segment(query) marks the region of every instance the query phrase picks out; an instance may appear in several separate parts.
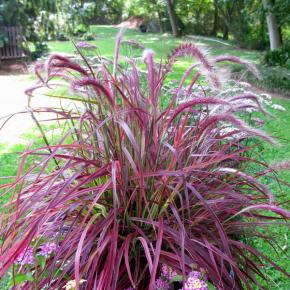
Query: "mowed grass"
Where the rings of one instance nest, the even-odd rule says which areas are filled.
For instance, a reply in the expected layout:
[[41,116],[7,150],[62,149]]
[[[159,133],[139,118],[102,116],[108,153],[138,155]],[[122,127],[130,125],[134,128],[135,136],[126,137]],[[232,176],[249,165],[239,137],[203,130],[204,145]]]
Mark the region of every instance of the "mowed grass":
[[[290,100],[281,98],[276,98],[274,102],[286,108],[286,112],[272,111],[274,118],[265,118],[265,123],[264,130],[269,134],[277,138],[280,145],[275,146],[263,143],[255,153],[258,154],[260,160],[272,163],[290,159]],[[271,236],[277,240],[278,248],[274,249],[266,243],[259,240],[249,241],[256,245],[260,251],[271,258],[286,271],[290,272],[289,253],[289,234],[286,227],[271,226],[263,231],[271,232]],[[175,47],[187,39],[176,39],[169,35],[143,34],[133,30],[127,30],[124,35],[124,39],[136,39],[146,47],[154,50],[156,57],[160,60],[165,58],[168,53]],[[262,54],[256,51],[242,50],[228,43],[224,43],[217,39],[213,39],[198,37],[194,37],[190,40],[197,43],[212,55],[222,55],[229,54],[241,57],[257,63],[261,60]],[[91,26],[91,32],[95,33],[97,40],[88,42],[96,45],[101,55],[112,59],[114,52],[115,39],[118,29],[110,26]],[[24,149],[24,145],[16,145],[10,148],[0,145],[0,176],[12,176],[16,175],[20,152]],[[272,280],[271,284],[267,285],[262,280],[261,282],[266,289],[281,289],[286,290],[290,289],[290,284],[287,278],[275,270],[272,266],[268,266],[263,270],[266,276]],[[267,184],[276,196],[278,202],[284,203],[289,200],[289,188],[273,179],[267,178],[263,178],[263,182]],[[75,49],[72,43],[68,41],[62,42],[48,42],[51,52],[74,54],[73,53]],[[189,58],[178,63],[170,77],[172,79],[180,79],[181,75],[191,62]],[[277,174],[279,178],[288,183],[290,179],[290,172],[285,171]],[[7,202],[7,197],[3,197],[0,201],[0,205]],[[9,180],[5,178],[0,181],[0,184]],[[33,138],[33,134],[26,138]]]
[[[277,147],[266,143],[262,144],[257,153],[260,160],[270,164],[278,163],[286,160],[290,161],[290,100],[284,99],[274,99],[274,102],[283,106],[287,110],[283,112],[274,111],[270,112],[274,115],[273,119],[266,118],[265,121],[264,130],[269,134],[275,137],[279,144]],[[285,226],[271,226],[262,230],[262,232],[268,232],[272,238],[276,240],[277,244],[275,249],[265,242],[257,239],[251,242],[264,254],[269,257],[274,261],[282,268],[290,274],[290,269],[289,256],[290,252],[289,247],[289,228],[286,224]],[[289,210],[289,197],[290,191],[288,187],[274,178],[262,178],[261,181],[269,187],[276,197],[276,202],[281,204]],[[275,270],[273,266],[266,266],[263,272],[273,282],[267,286],[264,281],[260,281],[265,288],[270,290],[277,289],[290,290],[290,283],[289,279],[279,272]],[[276,177],[289,184],[290,182],[290,171],[285,170],[271,176]]]
[[[158,58],[165,57],[174,48],[178,45],[188,40],[194,42],[200,46],[210,50],[211,55],[229,54],[243,57],[256,62],[261,56],[261,52],[251,50],[237,49],[237,47],[226,42],[213,38],[208,38],[193,36],[179,38],[175,38],[167,34],[160,35],[162,34],[141,33],[137,30],[133,29],[127,29],[122,38],[126,40],[130,39],[134,39],[142,43],[146,48],[153,49]],[[120,29],[110,26],[91,26],[91,31],[96,38],[96,40],[88,42],[97,46],[102,56],[112,57],[114,51],[115,37],[119,30]],[[73,53],[74,47],[70,41],[52,41],[48,43],[52,52]]]
[[[145,47],[154,51],[157,60],[165,59],[168,54],[177,46],[186,41],[192,41],[197,44],[211,55],[213,56],[218,55],[227,55],[225,54],[233,55],[244,58],[253,62],[258,62],[261,58],[261,52],[239,49],[232,45],[214,38],[192,37],[175,38],[168,34],[162,34],[141,33],[137,30],[127,29],[123,36],[124,40],[134,39],[142,43]],[[91,31],[96,38],[94,41],[86,41],[97,46],[100,54],[104,57],[112,58],[114,53],[115,39],[119,29],[111,26],[91,26]],[[58,41],[50,41],[49,46],[51,52],[73,54],[75,50],[74,46],[71,41],[66,41],[62,42]],[[175,69],[170,76],[170,79],[179,79],[183,70],[184,72],[193,61],[190,59],[179,60],[175,67]],[[79,39],[72,39],[77,43]]]

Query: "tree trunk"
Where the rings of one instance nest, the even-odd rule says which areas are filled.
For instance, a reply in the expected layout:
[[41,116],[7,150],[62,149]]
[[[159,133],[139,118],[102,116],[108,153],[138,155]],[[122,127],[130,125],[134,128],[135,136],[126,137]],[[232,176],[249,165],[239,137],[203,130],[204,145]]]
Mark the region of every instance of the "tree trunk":
[[168,12],[170,20],[172,31],[172,32],[175,37],[179,37],[181,34],[181,32],[179,28],[178,23],[177,16],[174,7],[173,1],[171,0],[167,0],[167,4]]
[[228,40],[229,32],[228,26],[226,24],[224,27],[223,34],[223,38],[224,40]]
[[158,18],[159,22],[160,30],[161,33],[165,33],[166,32],[164,23],[163,18],[164,18],[162,14],[159,9],[157,10]]
[[214,19],[213,26],[211,34],[212,36],[216,36],[217,35],[218,27],[218,0],[214,0]]
[[275,15],[273,14],[271,10],[272,6],[269,0],[262,0],[264,8],[266,11],[266,17],[268,30],[270,42],[270,49],[273,50],[277,49],[280,47],[281,47],[282,42],[280,32],[279,34],[279,29]]
[[259,42],[259,49],[264,50],[266,46],[267,40],[267,38],[265,26],[265,13],[263,13],[265,12],[261,13],[260,20],[260,24],[259,35],[260,35],[259,40],[260,44]]

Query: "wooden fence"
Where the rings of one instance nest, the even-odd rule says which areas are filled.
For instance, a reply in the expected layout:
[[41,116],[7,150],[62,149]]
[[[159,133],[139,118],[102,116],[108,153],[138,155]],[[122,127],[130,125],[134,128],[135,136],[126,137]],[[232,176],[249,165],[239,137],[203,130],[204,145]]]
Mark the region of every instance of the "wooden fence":
[[24,51],[22,47],[23,41],[23,37],[22,28],[20,27],[10,26],[8,27],[0,27],[1,31],[2,31],[7,35],[8,39],[8,44],[1,48],[0,49],[0,58],[1,60],[10,59],[15,59],[25,57],[25,55]]

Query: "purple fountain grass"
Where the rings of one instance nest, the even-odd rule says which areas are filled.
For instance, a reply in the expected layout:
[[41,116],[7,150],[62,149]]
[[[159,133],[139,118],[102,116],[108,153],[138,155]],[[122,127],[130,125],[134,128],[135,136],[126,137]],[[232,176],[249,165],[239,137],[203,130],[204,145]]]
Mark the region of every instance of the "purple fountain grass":
[[[57,145],[25,150],[15,182],[4,187],[13,192],[11,202],[4,206],[1,225],[0,278],[13,266],[13,275],[33,273],[35,280],[33,285],[41,289],[60,289],[72,286],[79,289],[155,289],[164,282],[160,277],[164,271],[163,264],[183,278],[183,289],[192,289],[195,284],[201,289],[207,289],[205,282],[189,273],[203,269],[210,283],[221,289],[252,289],[253,283],[257,284],[256,275],[263,276],[262,266],[268,263],[282,272],[289,275],[265,255],[243,242],[249,237],[271,238],[260,234],[255,227],[267,225],[272,221],[282,222],[289,218],[289,212],[276,205],[272,192],[256,178],[271,172],[271,167],[244,154],[252,149],[244,144],[246,139],[252,137],[274,141],[263,132],[251,127],[238,117],[237,112],[244,111],[245,105],[240,101],[246,98],[253,100],[252,106],[259,112],[262,108],[258,99],[251,95],[236,95],[226,99],[198,94],[182,104],[178,104],[176,92],[172,93],[170,103],[162,110],[162,92],[169,71],[177,58],[187,55],[197,58],[202,67],[189,81],[191,90],[206,69],[215,85],[219,85],[213,64],[194,44],[186,44],[176,48],[169,57],[166,68],[155,62],[153,52],[146,51],[143,58],[147,67],[146,83],[142,84],[140,71],[134,62],[129,60],[130,70],[124,70],[118,62],[121,33],[117,39],[113,71],[103,62],[95,72],[91,67],[84,67],[63,56],[52,56],[46,65],[38,68],[41,83],[48,87],[53,78],[60,78],[67,82],[82,101],[82,108],[71,112],[48,108],[39,110],[55,112],[56,119],[72,121],[72,127],[62,138]],[[45,263],[19,267],[17,263],[31,247],[37,249],[44,244],[49,245]],[[41,160],[24,172],[23,166],[28,156],[41,156]],[[187,70],[178,88],[179,92],[189,92],[185,81],[191,75]],[[256,164],[265,167],[263,171],[250,174],[246,169],[247,165]],[[234,133],[223,134],[222,129],[231,124]],[[24,281],[20,289],[31,289],[32,282]],[[227,138],[239,133],[243,138]],[[35,91],[29,90],[30,96]],[[58,166],[53,165],[56,159]]]

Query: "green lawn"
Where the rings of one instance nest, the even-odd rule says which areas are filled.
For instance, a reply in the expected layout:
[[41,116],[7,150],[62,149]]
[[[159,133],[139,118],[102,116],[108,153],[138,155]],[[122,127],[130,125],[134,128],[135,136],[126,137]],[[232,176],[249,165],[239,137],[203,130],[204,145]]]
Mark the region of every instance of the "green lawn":
[[[264,142],[263,147],[258,153],[259,155],[259,159],[271,164],[277,162],[285,160],[290,160],[290,133],[289,129],[290,125],[290,100],[282,99],[275,99],[275,102],[281,104],[286,108],[286,112],[271,112],[275,115],[275,119],[266,119],[264,130],[273,136],[275,136],[279,143],[279,146],[275,146],[265,143]],[[270,257],[285,270],[290,273],[289,253],[290,255],[289,246],[289,231],[287,226],[279,227],[271,226],[268,230],[272,232],[272,237],[276,239],[280,248],[276,251],[268,244],[260,240],[255,240],[254,243],[260,251]],[[286,277],[275,270],[271,266],[267,266],[264,272],[273,282],[271,285],[265,286],[268,289],[281,289],[286,290],[290,289],[290,282]],[[268,186],[276,196],[277,202],[286,203],[289,199],[290,192],[289,188],[273,179],[267,179],[263,178],[262,182],[268,185]],[[290,171],[281,171],[278,175],[279,178],[289,183],[290,179]]]
[[[147,48],[153,49],[157,57],[165,57],[173,48],[187,40],[190,40],[187,38],[174,38],[170,35],[166,34],[162,35],[146,33],[147,34],[139,33],[137,30],[127,29],[124,35],[123,39],[134,39],[139,41]],[[230,54],[243,57],[253,61],[257,61],[261,57],[261,53],[257,51],[244,50],[238,49],[232,45],[228,45],[225,41],[224,43],[219,40],[200,37],[195,37],[191,40],[206,48],[210,48],[210,53],[214,55],[225,54]],[[110,26],[92,26],[91,31],[96,37],[96,41],[87,41],[90,43],[97,45],[100,51],[103,56],[110,57],[113,55],[114,49],[115,37],[119,30]],[[74,49],[70,41],[58,42],[60,41],[52,41],[48,43],[51,51],[57,52],[72,53]]]
[[[285,112],[272,111],[275,118],[271,119],[265,119],[266,123],[264,128],[270,135],[274,136],[278,139],[280,146],[274,146],[264,143],[257,153],[260,159],[271,163],[286,159],[290,160],[290,99],[277,98],[274,102],[287,108]],[[131,30],[127,30],[124,37],[126,39],[134,38],[147,47],[154,50],[158,59],[166,56],[172,48],[183,42],[186,39],[175,39],[168,35],[142,34],[136,31]],[[281,249],[277,252],[267,244],[257,240],[253,241],[262,252],[270,257],[286,270],[290,273],[289,254],[289,246],[287,246],[289,237],[286,227],[275,227],[271,226],[268,230],[272,232],[272,236],[277,238],[278,243]],[[229,44],[224,44],[215,39],[195,38],[198,43],[208,49],[211,55],[228,54],[236,55],[255,62],[261,61],[261,53],[256,51],[240,50]],[[99,51],[103,56],[112,57],[114,50],[115,36],[118,31],[116,28],[108,27],[92,26],[91,31],[96,35],[97,41],[89,41],[98,46]],[[15,175],[18,161],[18,153],[24,149],[24,145],[16,145],[7,149],[3,143],[0,147],[0,176],[11,176]],[[264,287],[267,289],[281,289],[285,290],[290,289],[289,281],[281,274],[276,271],[271,267],[266,267],[265,274],[273,280],[272,284]],[[283,202],[287,201],[287,193],[289,196],[289,189],[272,179],[264,179],[263,181],[268,184],[277,197],[278,202]],[[71,42],[56,42],[54,41],[49,43],[49,47],[52,52],[67,53],[73,53],[74,48]],[[172,74],[171,78],[180,78],[181,73],[187,68],[190,60],[183,60],[176,67],[176,71]],[[281,172],[278,176],[289,183],[290,177],[290,172]],[[2,197],[0,204],[6,202],[7,198]],[[0,184],[4,182],[8,179],[1,179]]]

